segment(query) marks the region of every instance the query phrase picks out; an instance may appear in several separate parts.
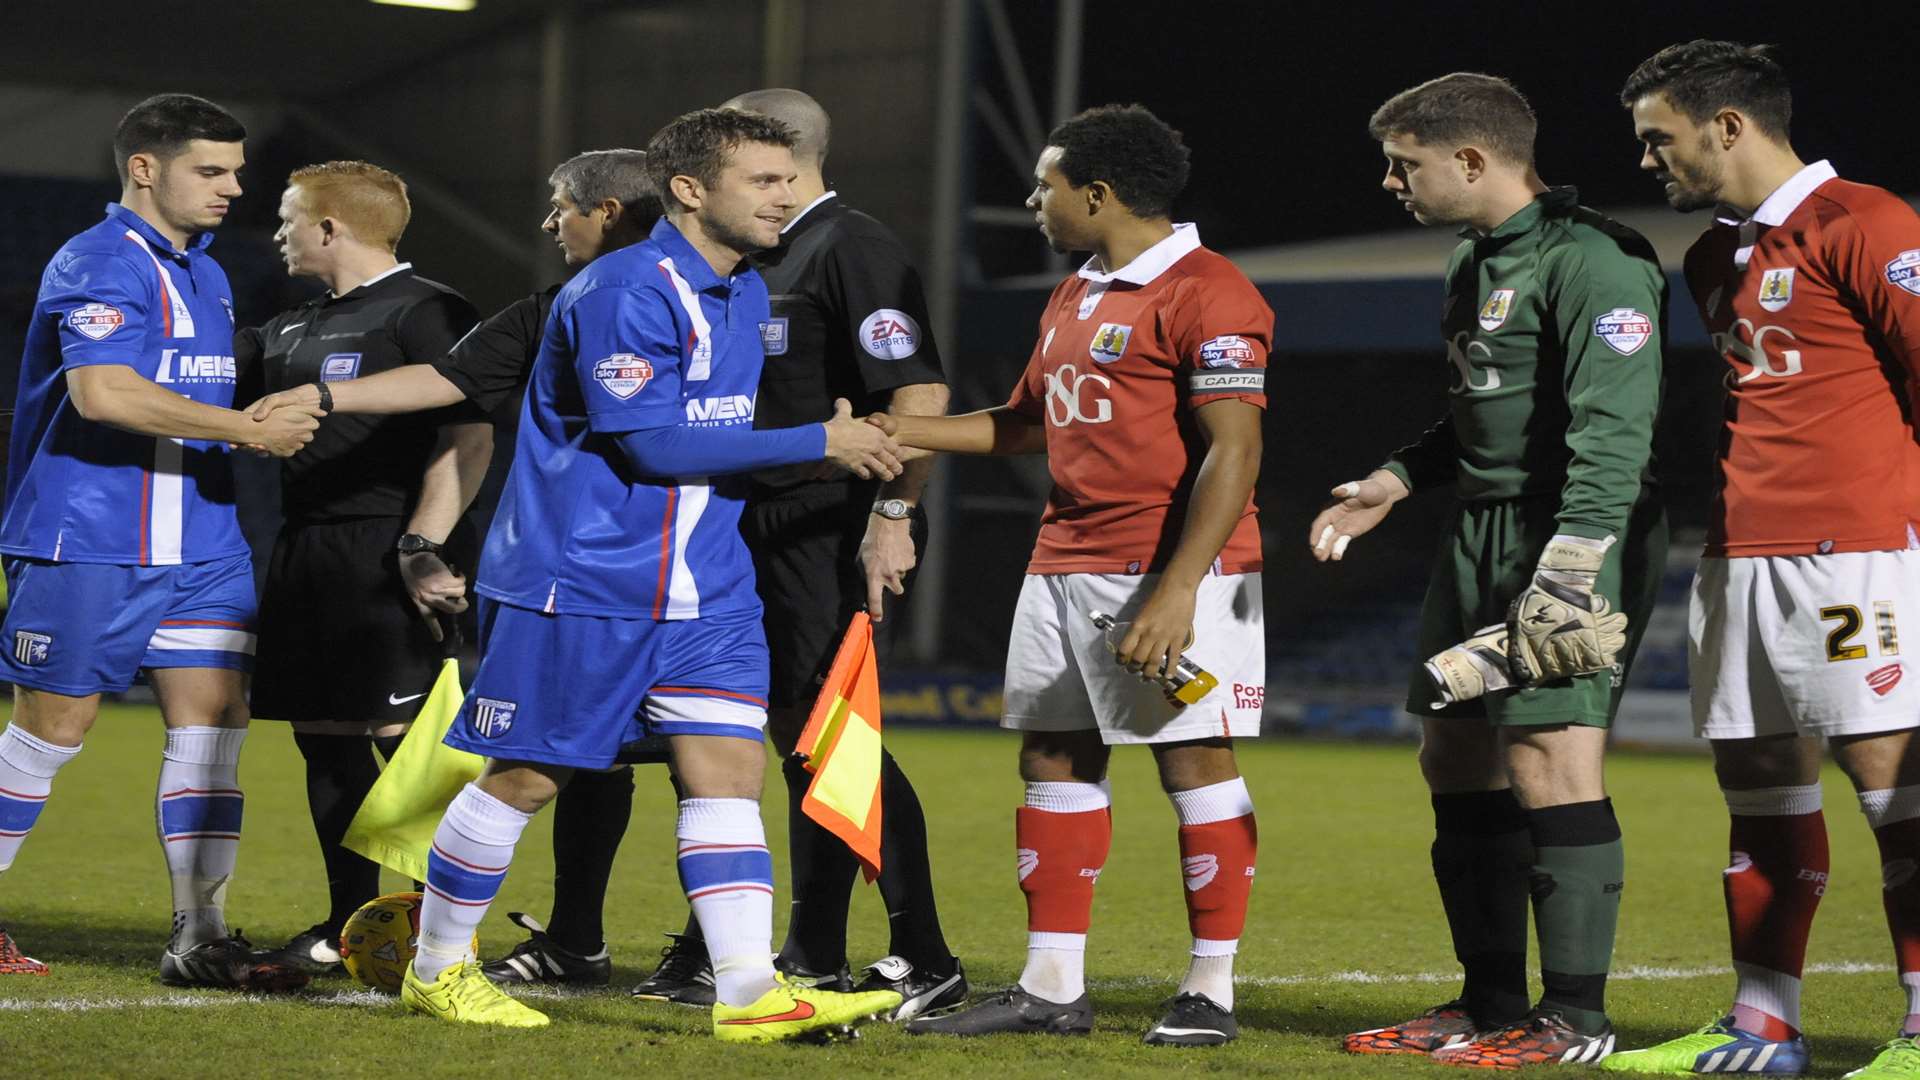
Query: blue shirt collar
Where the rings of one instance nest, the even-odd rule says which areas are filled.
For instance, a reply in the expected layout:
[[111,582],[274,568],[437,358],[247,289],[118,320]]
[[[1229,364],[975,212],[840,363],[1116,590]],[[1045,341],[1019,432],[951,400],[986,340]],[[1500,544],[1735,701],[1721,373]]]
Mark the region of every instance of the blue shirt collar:
[[[699,253],[679,230],[663,215],[656,223],[650,234],[650,239],[657,243],[673,261],[681,277],[696,291],[730,288],[731,282],[739,277],[738,272],[725,281],[716,275],[704,256]],[[744,259],[740,265],[743,272],[748,267]]]
[[[157,253],[177,259],[184,259],[187,254],[176,249],[172,242],[141,216],[116,202],[108,202],[105,209],[107,217],[123,224],[143,237]],[[197,253],[205,250],[213,241],[213,232],[204,230],[189,237],[188,252]]]

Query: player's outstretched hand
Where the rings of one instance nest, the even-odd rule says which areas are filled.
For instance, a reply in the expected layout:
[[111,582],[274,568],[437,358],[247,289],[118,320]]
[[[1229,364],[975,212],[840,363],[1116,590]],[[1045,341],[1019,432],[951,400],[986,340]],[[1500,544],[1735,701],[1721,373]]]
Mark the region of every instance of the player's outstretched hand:
[[825,424],[827,438],[826,459],[864,479],[891,480],[900,474],[899,448],[892,438],[877,426],[854,419],[849,401],[836,398],[834,417]]
[[318,384],[306,383],[289,389],[272,393],[254,402],[245,409],[255,421],[264,421],[273,411],[288,407],[302,407],[321,415],[326,415],[318,409],[320,400]]
[[1398,476],[1386,470],[1377,470],[1366,479],[1342,483],[1331,490],[1334,501],[1315,518],[1310,526],[1308,541],[1316,561],[1342,560],[1352,540],[1374,528],[1390,511],[1392,504],[1408,494],[1408,489]]
[[289,406],[273,410],[264,418],[255,418],[252,422],[249,436],[241,445],[258,447],[274,457],[290,457],[311,442],[319,423],[320,410],[315,406]]
[[457,614],[467,611],[466,580],[436,554],[429,552],[402,553],[398,556],[400,572],[410,600],[436,642],[445,640],[438,613]]
[[1193,640],[1193,623],[1196,603],[1194,591],[1185,589],[1156,587],[1129,625],[1126,633],[1114,648],[1116,661],[1144,679],[1153,680],[1163,678]]

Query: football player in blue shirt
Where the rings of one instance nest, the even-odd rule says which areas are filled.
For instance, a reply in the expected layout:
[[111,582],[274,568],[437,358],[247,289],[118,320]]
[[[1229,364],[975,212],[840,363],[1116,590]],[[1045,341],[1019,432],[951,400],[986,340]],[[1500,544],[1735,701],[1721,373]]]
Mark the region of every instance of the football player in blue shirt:
[[[162,94],[134,106],[118,124],[113,148],[124,191],[104,220],[64,244],[44,272],[22,359],[0,534],[0,551],[12,604],[1,630],[0,677],[15,685],[13,721],[0,736],[0,871],[8,868],[47,800],[54,774],[77,754],[105,693],[125,691],[143,671],[157,696],[167,731],[155,809],[172,885],[174,927],[159,966],[164,983],[272,991],[304,987],[308,976],[266,960],[226,926],[223,901],[234,869],[242,812],[236,764],[248,721],[247,682],[254,645],[255,594],[250,554],[236,519],[230,443],[288,456],[312,439],[315,409],[285,409],[259,422],[231,409],[235,380],[231,289],[206,249],[239,188],[245,130],[224,108],[189,94]],[[0,973],[46,972],[0,930]]]
[[771,966],[772,868],[758,807],[764,764],[768,656],[752,566],[738,528],[748,470],[827,459],[864,477],[897,475],[896,446],[865,434],[844,400],[827,423],[755,431],[751,420],[763,357],[758,325],[770,317],[767,289],[743,256],[774,245],[794,203],[791,128],[760,115],[712,109],[685,114],[656,134],[647,148],[647,170],[666,207],[648,240],[594,260],[557,294],[532,371],[510,474],[479,570],[481,664],[447,743],[488,757],[486,772],[452,801],[433,838],[417,951],[401,993],[411,1008],[455,1022],[540,1027],[548,1018],[495,988],[467,953],[475,929],[498,891],[526,823],[578,769],[606,769],[624,744],[649,733],[669,735],[683,788],[676,833],[681,881],[704,931],[715,972],[714,1032],[722,1040],[768,1041],[835,1029],[901,1004],[897,992],[842,994],[787,983]]

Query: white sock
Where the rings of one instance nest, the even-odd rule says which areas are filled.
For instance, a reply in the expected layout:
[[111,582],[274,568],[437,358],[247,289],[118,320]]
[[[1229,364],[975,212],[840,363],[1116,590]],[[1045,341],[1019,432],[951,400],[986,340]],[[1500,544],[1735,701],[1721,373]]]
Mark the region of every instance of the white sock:
[[1087,935],[1052,932],[1030,932],[1026,965],[1019,980],[1020,988],[1033,996],[1058,1004],[1069,1004],[1085,996],[1084,963]]
[[[1196,993],[1206,997],[1230,1012],[1234,1006],[1233,964],[1237,942],[1215,942],[1195,939],[1188,973],[1179,986],[1177,993]],[[1203,949],[1227,951],[1202,952]]]
[[532,817],[481,790],[471,782],[453,799],[436,830],[429,854],[417,950],[412,966],[417,978],[432,983],[443,971],[468,959],[475,932],[504,881],[517,842]]
[[81,748],[56,746],[28,733],[18,726],[10,724],[0,735],[0,873],[11,866],[19,849],[36,822],[50,792],[52,779],[59,769],[79,753]]
[[227,888],[235,869],[244,803],[238,780],[238,760],[247,729],[192,726],[168,729],[156,797],[156,827],[170,872],[174,913],[172,945],[181,950],[228,936],[224,908]]
[[777,985],[771,960],[773,870],[757,800],[733,798],[691,798],[680,801],[677,828],[679,875],[693,912],[698,919],[713,966],[716,997],[721,1005],[748,1006]]

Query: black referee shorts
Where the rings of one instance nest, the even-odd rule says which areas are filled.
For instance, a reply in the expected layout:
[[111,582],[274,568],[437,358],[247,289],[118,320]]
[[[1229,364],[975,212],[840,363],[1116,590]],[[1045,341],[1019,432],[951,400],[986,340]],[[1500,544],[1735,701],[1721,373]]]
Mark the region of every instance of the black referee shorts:
[[[823,483],[806,485],[750,502],[743,514],[741,528],[755,565],[758,591],[765,606],[764,622],[771,662],[769,705],[775,709],[812,706],[852,615],[866,606],[866,585],[856,556],[871,513],[875,490],[870,484]],[[916,508],[909,528],[917,554],[924,555],[927,531],[924,513]],[[876,628],[876,645],[884,659],[894,619],[890,618]],[[900,598],[889,598],[889,611]]]
[[[407,597],[398,569],[395,543],[406,527],[401,518],[367,518],[283,527],[275,542],[261,600],[251,712],[257,718],[290,721],[338,721],[352,724],[405,722],[415,718],[436,678],[447,646],[435,641]],[[471,579],[473,571],[471,531],[463,522],[450,541],[448,555],[456,569]]]

